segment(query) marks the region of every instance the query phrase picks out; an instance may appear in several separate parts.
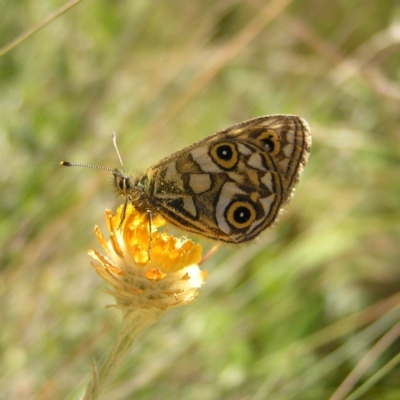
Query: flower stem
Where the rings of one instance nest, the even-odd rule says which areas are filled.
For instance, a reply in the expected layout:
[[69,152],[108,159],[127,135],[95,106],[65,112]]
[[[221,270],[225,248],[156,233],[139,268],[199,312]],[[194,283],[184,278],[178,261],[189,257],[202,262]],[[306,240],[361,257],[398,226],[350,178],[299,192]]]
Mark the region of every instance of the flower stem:
[[124,361],[130,350],[135,340],[148,328],[158,320],[163,312],[160,310],[137,309],[133,311],[129,311],[124,314],[121,329],[117,339],[110,353],[103,361],[99,368],[95,365],[92,368],[92,379],[88,384],[82,400],[97,400]]

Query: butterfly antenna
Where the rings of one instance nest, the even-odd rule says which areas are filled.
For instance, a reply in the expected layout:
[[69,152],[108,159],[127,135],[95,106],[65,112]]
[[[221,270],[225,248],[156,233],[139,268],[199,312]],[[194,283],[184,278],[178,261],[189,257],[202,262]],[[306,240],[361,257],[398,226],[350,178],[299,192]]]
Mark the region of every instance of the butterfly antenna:
[[115,171],[112,169],[107,167],[92,165],[87,164],[73,163],[66,161],[62,161],[61,160],[60,165],[70,167],[82,167],[98,169],[106,170],[111,172]]
[[[114,173],[116,169],[112,169],[107,167],[93,165],[77,163],[73,163],[66,161],[62,161],[61,160],[60,165],[70,167],[82,167],[98,169],[106,170]],[[113,133],[112,138],[115,149],[117,153],[117,155],[123,170],[125,170],[124,167],[122,160],[116,141],[116,135],[117,134]]]
[[116,140],[116,134],[115,132],[112,134],[112,138],[115,149],[117,153],[117,155],[119,159],[122,168],[125,172],[124,164],[123,166],[122,158],[119,151]]

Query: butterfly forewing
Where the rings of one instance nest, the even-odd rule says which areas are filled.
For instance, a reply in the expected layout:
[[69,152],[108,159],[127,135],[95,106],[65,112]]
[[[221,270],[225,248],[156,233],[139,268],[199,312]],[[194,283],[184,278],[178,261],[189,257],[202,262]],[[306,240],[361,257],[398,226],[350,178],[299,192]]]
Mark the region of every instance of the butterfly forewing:
[[294,185],[296,184],[304,166],[307,162],[311,145],[311,141],[310,130],[305,120],[299,117],[280,115],[262,117],[239,124],[231,128],[234,134],[245,139],[256,141],[272,158],[278,172],[281,176],[284,183],[285,190],[289,196]]

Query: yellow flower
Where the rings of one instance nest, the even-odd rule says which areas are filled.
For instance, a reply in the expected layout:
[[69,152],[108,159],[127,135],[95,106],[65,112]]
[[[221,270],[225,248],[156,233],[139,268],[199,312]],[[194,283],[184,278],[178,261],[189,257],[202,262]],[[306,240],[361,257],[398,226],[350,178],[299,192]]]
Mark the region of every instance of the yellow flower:
[[116,305],[123,313],[121,330],[111,351],[99,367],[93,365],[92,379],[87,386],[83,400],[92,400],[97,399],[126,357],[133,343],[147,328],[158,320],[163,313],[172,308],[190,303],[196,299],[199,287],[204,283],[206,272],[202,272],[197,265],[203,255],[201,246],[183,238],[179,239],[165,233],[155,230],[166,222],[156,215],[149,224],[149,214],[137,212],[131,204],[127,204],[125,216],[122,222],[123,206],[119,207],[115,216],[110,211],[106,211],[106,216],[110,238],[108,242],[96,226],[95,235],[105,251],[106,256],[95,250],[88,252],[95,260],[92,264],[96,271],[112,287],[107,291],[115,297]]
[[105,256],[96,250],[88,252],[95,260],[92,264],[98,274],[113,287],[107,290],[115,297],[117,307],[126,313],[135,309],[144,309],[165,310],[192,302],[198,295],[197,289],[203,284],[207,274],[201,271],[197,265],[202,256],[202,249],[199,244],[195,244],[190,240],[176,237],[155,230],[166,223],[160,216],[153,217],[151,223],[152,232],[150,234],[149,214],[138,212],[132,205],[128,203],[125,217],[120,227],[123,206],[119,207],[115,216],[110,211],[106,211],[106,216],[110,237],[110,241],[106,240],[98,228],[95,228],[96,237],[105,251]]

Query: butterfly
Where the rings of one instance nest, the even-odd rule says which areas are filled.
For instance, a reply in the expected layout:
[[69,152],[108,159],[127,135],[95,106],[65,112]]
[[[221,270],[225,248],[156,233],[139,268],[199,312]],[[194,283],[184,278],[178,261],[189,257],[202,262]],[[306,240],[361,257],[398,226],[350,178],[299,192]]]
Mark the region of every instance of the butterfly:
[[[305,120],[297,116],[285,115],[270,115],[245,121],[218,132],[168,156],[149,168],[140,176],[132,176],[126,173],[123,168],[111,170],[115,187],[120,194],[125,197],[125,206],[129,201],[139,211],[160,215],[166,220],[179,228],[220,242],[235,243],[248,242],[256,237],[274,222],[283,206],[291,198],[296,184],[308,160],[311,146],[310,128]],[[61,162],[65,166],[78,165],[66,162]]]

